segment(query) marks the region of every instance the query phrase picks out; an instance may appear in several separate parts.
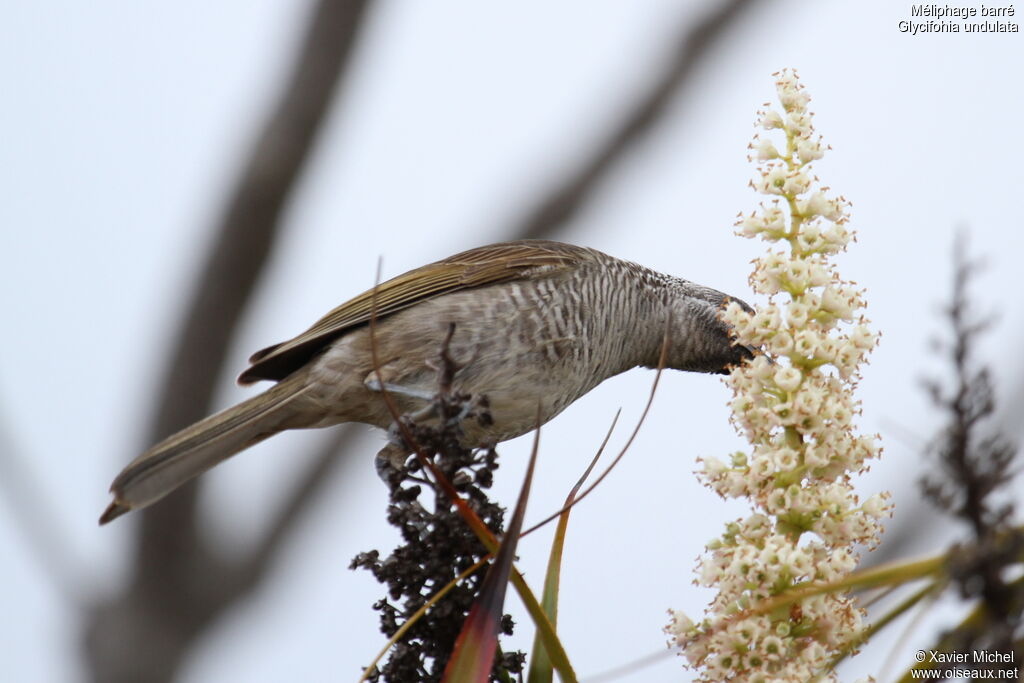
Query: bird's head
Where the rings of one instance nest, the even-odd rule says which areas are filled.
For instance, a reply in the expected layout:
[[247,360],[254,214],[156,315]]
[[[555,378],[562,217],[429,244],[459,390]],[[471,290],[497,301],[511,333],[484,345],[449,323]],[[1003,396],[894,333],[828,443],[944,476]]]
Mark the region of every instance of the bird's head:
[[[752,312],[751,307],[741,300],[718,291],[683,281],[669,301],[668,314],[668,351],[665,365],[669,368],[697,372],[728,374],[730,368],[752,358],[758,352],[750,347],[737,343],[731,326],[723,320],[722,313],[727,304],[735,300],[745,311]],[[659,356],[662,340],[659,340]],[[654,366],[658,363],[656,355]]]

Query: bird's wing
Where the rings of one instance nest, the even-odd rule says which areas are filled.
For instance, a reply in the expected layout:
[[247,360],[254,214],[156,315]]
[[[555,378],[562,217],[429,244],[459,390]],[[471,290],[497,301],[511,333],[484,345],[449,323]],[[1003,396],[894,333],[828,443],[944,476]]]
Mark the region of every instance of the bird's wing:
[[306,331],[291,340],[260,350],[250,357],[251,366],[239,376],[238,382],[247,384],[263,379],[280,380],[306,363],[330,342],[351,329],[368,323],[373,315],[380,319],[412,306],[420,301],[452,292],[541,275],[547,276],[576,266],[595,257],[592,250],[561,243],[541,240],[525,240],[497,244],[476,248],[402,274],[359,295],[329,312]]

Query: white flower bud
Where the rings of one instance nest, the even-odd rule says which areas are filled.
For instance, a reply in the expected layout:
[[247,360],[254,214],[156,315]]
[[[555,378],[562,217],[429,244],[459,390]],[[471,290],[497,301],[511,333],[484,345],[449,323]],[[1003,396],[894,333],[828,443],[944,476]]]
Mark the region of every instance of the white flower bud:
[[797,137],[805,137],[809,135],[813,132],[813,125],[810,117],[806,112],[796,111],[786,117],[785,125],[786,131]]
[[764,231],[764,223],[762,218],[754,215],[752,215],[739,221],[738,225],[740,229],[740,233],[745,237],[754,237]]
[[676,637],[681,639],[689,636],[697,629],[694,623],[682,610],[670,610],[671,620],[670,633]]
[[805,464],[812,468],[818,468],[823,467],[829,464],[830,458],[827,449],[821,446],[807,445],[804,452]]
[[851,341],[857,348],[866,350],[874,347],[877,337],[866,325],[861,324],[854,328],[850,338]]
[[794,406],[802,415],[817,415],[823,400],[823,392],[818,388],[814,386],[809,386],[806,382],[794,399]]
[[[830,270],[821,263],[816,261],[809,264],[809,286],[814,287],[820,287],[833,280]],[[816,298],[813,304],[808,300],[807,303],[808,307],[813,306],[817,307],[819,303]]]
[[853,311],[850,300],[846,293],[834,287],[829,286],[825,288],[822,294],[822,308],[837,318],[844,320],[851,320]]
[[771,337],[769,344],[771,351],[777,355],[787,355],[793,351],[793,338],[787,331],[780,331]]
[[706,475],[710,477],[715,477],[726,471],[727,467],[725,463],[719,459],[714,457],[707,457],[702,459],[702,464]]
[[758,479],[766,479],[774,474],[776,468],[774,459],[764,454],[754,457],[750,464],[750,475]]
[[799,211],[804,217],[809,218],[817,216],[826,216],[832,212],[833,208],[828,199],[823,192],[817,191],[811,195],[811,197],[798,204]]
[[760,161],[765,161],[775,159],[780,156],[778,151],[770,140],[765,139],[761,141],[759,138],[753,146],[756,154],[756,158]]
[[814,330],[808,329],[802,329],[795,335],[794,342],[794,348],[795,352],[806,358],[813,358],[818,348],[820,340],[818,335]]
[[758,122],[759,126],[766,130],[784,128],[784,122],[780,114],[774,110],[769,109],[761,113],[761,116]]
[[804,327],[807,323],[809,315],[809,310],[806,304],[794,301],[787,305],[787,322],[790,327],[800,328]]
[[791,260],[786,269],[785,280],[791,290],[797,293],[801,292],[806,289],[809,283],[810,269],[807,263],[801,260]]
[[801,87],[798,81],[788,74],[782,77],[776,84],[778,97],[784,108],[787,112],[805,112],[807,104],[811,98]]
[[772,165],[763,170],[761,176],[754,184],[755,189],[763,194],[769,194],[780,195],[784,192],[783,188],[787,181],[787,173],[784,167],[780,165]]
[[888,515],[891,508],[887,501],[888,497],[887,493],[880,493],[870,496],[864,503],[861,509],[872,518],[879,519]]
[[789,392],[796,390],[799,386],[803,378],[803,374],[795,368],[791,367],[784,367],[776,371],[774,377],[774,381],[777,386],[784,391]]
[[804,170],[797,170],[786,175],[785,180],[782,186],[782,192],[787,195],[794,196],[807,192],[811,184],[811,179]]
[[797,238],[798,244],[801,250],[805,253],[813,253],[821,250],[827,244],[821,235],[820,230],[815,224],[808,224],[803,226]]
[[824,149],[819,138],[818,140],[802,139],[798,142],[796,147],[797,155],[802,163],[807,164],[824,156]]
[[775,467],[780,471],[789,471],[795,468],[799,463],[798,453],[794,450],[790,448],[781,448],[776,450],[774,455]]

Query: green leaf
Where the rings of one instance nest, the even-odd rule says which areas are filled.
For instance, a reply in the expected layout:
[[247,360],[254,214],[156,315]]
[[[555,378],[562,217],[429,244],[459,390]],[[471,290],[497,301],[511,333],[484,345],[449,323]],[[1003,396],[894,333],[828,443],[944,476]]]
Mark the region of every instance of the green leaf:
[[[555,532],[545,578],[542,606],[552,625],[556,627],[561,562],[570,511],[577,494],[595,466],[609,440],[618,418],[618,412],[602,444],[587,468],[567,496]],[[551,683],[553,679],[553,666],[544,646],[541,632],[538,630],[535,636],[528,675],[528,683]]]

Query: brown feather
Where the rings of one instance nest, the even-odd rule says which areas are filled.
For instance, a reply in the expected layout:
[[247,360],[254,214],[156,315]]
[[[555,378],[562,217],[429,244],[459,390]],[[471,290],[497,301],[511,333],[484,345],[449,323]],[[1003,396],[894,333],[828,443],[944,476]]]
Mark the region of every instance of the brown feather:
[[262,379],[280,380],[304,365],[329,343],[346,333],[369,322],[376,303],[376,319],[381,319],[427,299],[453,292],[521,279],[554,274],[594,258],[594,252],[581,247],[544,240],[524,240],[485,246],[463,252],[405,273],[357,296],[329,312],[309,329],[292,339],[263,349],[250,357],[251,366],[238,377],[239,384],[249,384]]

